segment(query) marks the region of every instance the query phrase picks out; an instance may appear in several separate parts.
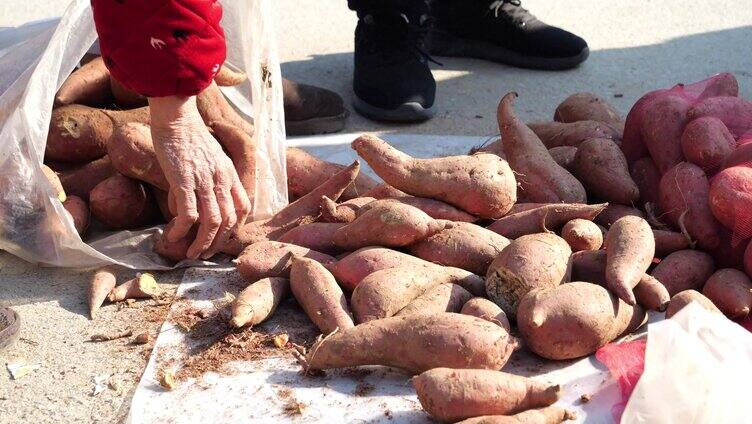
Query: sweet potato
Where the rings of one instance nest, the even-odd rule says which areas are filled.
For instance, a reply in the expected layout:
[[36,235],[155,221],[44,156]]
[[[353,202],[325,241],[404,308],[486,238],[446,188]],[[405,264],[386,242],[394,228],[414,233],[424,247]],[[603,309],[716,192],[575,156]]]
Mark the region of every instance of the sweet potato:
[[725,315],[731,319],[737,319],[746,317],[752,308],[752,281],[741,271],[734,269],[719,269],[706,281],[702,289],[702,294],[706,296]]
[[644,157],[634,162],[630,169],[630,174],[632,179],[638,187],[640,195],[639,202],[639,206],[644,206],[649,203],[654,207],[659,206],[659,199],[658,188],[660,183],[661,175],[657,167],[650,157]]
[[297,256],[313,259],[324,264],[334,261],[333,257],[307,248],[273,241],[262,241],[250,245],[242,251],[240,255],[235,261],[237,270],[246,281],[257,281],[263,278],[274,277],[289,277],[292,257]]
[[488,139],[483,143],[481,145],[472,147],[468,154],[471,155],[478,153],[491,153],[497,155],[506,161],[506,156],[503,150],[503,143],[501,138],[496,138],[492,141],[492,139]]
[[502,251],[489,267],[486,276],[486,288],[488,297],[501,307],[509,317],[514,318],[521,298],[530,291],[543,288],[550,288],[569,281],[570,273],[570,261],[571,249],[566,241],[554,234],[548,233],[542,233],[523,236],[513,241]]
[[566,223],[562,229],[561,236],[570,246],[573,252],[584,250],[596,250],[600,249],[603,243],[603,235],[599,227],[591,221],[582,219],[575,219]]
[[363,135],[351,143],[353,148],[386,183],[411,195],[443,201],[481,218],[498,218],[504,215],[516,201],[516,183],[515,178],[507,162],[495,155],[482,153],[470,156],[458,156],[427,159],[416,159],[395,149],[382,140],[372,135]]
[[745,136],[749,138],[743,139],[741,138],[736,141],[737,146],[726,158],[724,162],[721,166],[722,169],[730,168],[740,166],[749,167],[752,163],[752,140],[752,134]]
[[684,160],[681,145],[681,138],[685,127],[688,122],[687,113],[690,106],[684,98],[676,96],[669,95],[656,99],[646,106],[643,121],[642,133],[646,147],[659,170],[664,173]]
[[380,199],[362,206],[356,213],[356,217],[366,212],[371,208],[385,204],[396,203],[408,205],[419,209],[432,218],[460,222],[466,222],[471,223],[478,220],[476,217],[441,201],[421,197],[409,196],[404,197]]
[[312,259],[294,256],[290,270],[290,288],[294,296],[309,317],[324,335],[337,330],[345,330],[354,326],[345,295],[329,271],[320,263]]
[[643,139],[642,129],[644,112],[646,108],[654,99],[663,95],[668,90],[662,89],[649,92],[641,97],[632,107],[626,117],[622,141],[621,148],[629,164],[633,163],[639,159],[649,155]]
[[561,146],[548,149],[549,153],[556,163],[569,172],[574,174],[575,164],[575,158],[578,148],[573,146]]
[[606,281],[610,290],[629,305],[635,305],[636,301],[633,290],[651,264],[655,254],[655,239],[649,224],[642,218],[628,216],[617,220],[611,227],[606,235],[605,246],[607,254]]
[[70,215],[72,219],[77,232],[82,236],[88,228],[90,220],[90,211],[86,202],[77,196],[70,196],[63,202],[63,206]]
[[664,285],[672,297],[682,291],[690,289],[695,290],[701,290],[703,285],[713,273],[715,269],[714,261],[710,255],[704,252],[693,250],[681,250],[670,254],[661,261],[650,274]]
[[499,415],[489,416],[482,416],[470,418],[459,422],[456,424],[560,424],[566,421],[576,419],[576,414],[556,406],[550,406],[543,408],[532,409],[510,416]]
[[91,190],[98,184],[104,180],[117,174],[108,155],[87,164],[82,165],[59,173],[59,177],[65,191],[69,195],[74,195],[88,201]]
[[55,106],[61,106],[73,104],[78,104],[90,106],[101,106],[112,101],[112,93],[110,89],[110,74],[101,56],[85,64],[71,74],[63,83],[55,96],[54,103]]
[[385,183],[377,185],[367,191],[363,193],[362,197],[372,197],[376,199],[407,197],[410,195],[389,185]]
[[510,239],[515,239],[528,234],[557,230],[569,221],[576,219],[592,220],[607,208],[607,204],[590,205],[580,204],[565,204],[551,203],[553,204],[531,205],[531,209],[523,210],[514,214],[506,216],[496,221],[486,228]]
[[231,69],[225,64],[219,70],[215,76],[214,80],[218,86],[235,86],[240,84],[248,79],[247,73],[242,72]]
[[502,98],[497,111],[497,118],[504,143],[504,151],[513,170],[518,174],[521,198],[526,202],[559,203],[586,203],[586,195],[585,190],[580,182],[568,172],[554,161],[546,147],[536,134],[520,120],[513,108],[513,103],[518,94],[510,93]]
[[207,126],[211,126],[211,124],[221,122],[239,128],[247,134],[252,135],[254,131],[253,125],[240,116],[232,106],[226,99],[215,82],[213,82],[196,97],[196,102],[199,113]]
[[231,159],[249,199],[253,199],[256,186],[256,146],[251,135],[239,128],[223,122],[214,122],[209,125],[215,136]]
[[684,234],[672,231],[658,230],[653,229],[653,233],[655,242],[655,257],[662,258],[669,254],[679,250],[690,249],[690,241]]
[[709,192],[709,205],[714,217],[737,237],[741,239],[749,238],[752,234],[752,191],[749,186],[752,181],[752,168],[744,166],[738,166],[725,169],[717,174],[711,181]]
[[45,152],[45,160],[73,163],[82,163],[89,162],[102,157],[107,153],[106,146],[107,141],[112,135],[114,127],[125,122],[133,122],[150,123],[148,108],[138,109],[130,111],[107,111],[74,104],[66,106],[53,110]]
[[559,385],[545,384],[529,378],[506,373],[497,370],[435,368],[422,373],[411,380],[423,409],[433,418],[441,422],[456,422],[463,419],[485,415],[504,415],[513,414],[533,408],[548,406],[558,401],[561,395],[561,389]]
[[[287,149],[286,161],[287,167],[288,189],[290,193],[296,197],[301,197],[309,193],[326,181],[330,176],[339,172],[346,167],[345,166],[324,161],[312,155],[301,149],[291,147]],[[357,177],[353,185],[347,188],[341,196],[342,200],[349,200],[358,197],[378,197],[366,193],[377,186],[377,182],[362,172]]]
[[358,210],[367,204],[377,200],[372,197],[358,197],[338,204],[332,200],[325,196],[322,196],[320,209],[321,215],[319,219],[324,222],[335,223],[349,223],[355,220]]
[[343,251],[333,243],[334,233],[345,225],[340,223],[326,223],[316,222],[295,227],[278,238],[279,242],[292,244],[304,247],[327,254],[337,254]]
[[65,202],[67,197],[63,186],[60,179],[55,171],[54,171],[46,165],[41,165],[43,173],[45,177],[52,187],[57,198],[61,202]]
[[141,273],[134,278],[125,282],[111,291],[108,296],[108,300],[111,302],[119,302],[128,299],[153,298],[160,295],[160,289],[153,275],[146,273]]
[[282,299],[284,299],[290,291],[290,281],[284,278],[265,278],[251,284],[239,293],[232,304],[232,316],[230,322],[234,328],[238,328],[257,325],[269,318],[274,312]]
[[110,78],[109,83],[109,89],[116,105],[123,109],[129,109],[141,107],[148,105],[148,98],[127,88],[114,78]]
[[475,316],[497,324],[504,328],[505,330],[510,331],[511,326],[507,317],[503,310],[493,302],[482,297],[475,297],[466,302],[459,313],[467,315]]
[[745,250],[751,238],[740,238],[739,235],[734,234],[729,230],[721,227],[720,239],[721,241],[718,247],[709,252],[713,257],[717,268],[732,268],[744,270],[744,260]]
[[627,162],[618,146],[610,140],[602,139],[589,139],[580,144],[575,157],[574,166],[574,173],[584,186],[589,195],[602,200],[615,203],[628,205],[638,201],[639,197],[639,190],[629,173]]
[[187,252],[190,246],[193,242],[196,236],[198,227],[194,225],[184,237],[180,239],[172,241],[168,240],[165,234],[169,234],[174,224],[174,221],[170,221],[163,230],[161,235],[156,236],[153,247],[154,252],[165,258],[175,262],[179,262],[187,259]]
[[590,120],[607,123],[617,130],[624,127],[624,122],[618,111],[604,99],[596,94],[584,92],[573,93],[558,105],[555,111],[554,116],[554,121],[567,123]]
[[721,314],[722,313],[709,299],[699,292],[695,290],[687,289],[676,294],[672,297],[665,314],[667,319],[672,317],[678,313],[682,309],[693,301],[698,303],[702,307],[708,311]]
[[333,240],[335,245],[345,250],[354,250],[364,247],[370,246],[403,247],[424,239],[440,231],[444,225],[440,222],[435,220],[420,210],[411,206],[398,203],[385,203],[373,207],[361,214],[352,222],[341,227],[334,233]]
[[348,290],[352,291],[365,277],[377,271],[393,268],[404,267],[408,267],[413,269],[425,267],[432,267],[434,264],[404,253],[385,248],[377,247],[367,247],[358,250],[340,259],[336,262],[326,265],[340,284]]
[[494,232],[470,223],[451,223],[441,231],[423,240],[409,246],[408,251],[413,255],[434,263],[454,267],[461,268],[479,275],[485,275],[489,265],[510,242],[508,239]]
[[300,359],[306,370],[320,370],[367,365],[380,365],[393,367],[416,373],[439,367],[463,369],[499,369],[505,365],[518,342],[499,326],[479,318],[449,312],[435,315],[421,314],[386,318],[369,322],[328,336],[316,342],[305,357]]
[[459,313],[465,303],[473,297],[472,294],[460,286],[452,283],[442,283],[426,290],[424,293],[413,300],[398,312],[394,315],[399,316],[417,314],[434,314],[448,312]]
[[672,224],[680,228],[686,228],[687,233],[704,249],[709,250],[716,248],[720,242],[719,234],[720,230],[719,223],[713,215],[709,202],[710,190],[710,185],[704,172],[697,166],[683,161],[664,174],[659,187],[660,201],[660,208]]
[[371,273],[362,280],[353,291],[351,299],[351,306],[357,323],[361,323],[393,316],[417,298],[435,286],[444,283],[458,284],[475,295],[482,293],[483,279],[475,274],[455,268],[433,266],[420,268],[410,267],[387,268]]
[[579,121],[570,123],[552,122],[531,122],[526,124],[548,149],[563,146],[572,146],[577,147],[583,142],[589,139],[597,138],[613,140],[616,144],[621,141],[621,133],[606,123],[593,121]]
[[[582,281],[600,285],[607,288],[605,273],[607,262],[607,254],[603,249],[598,251],[582,251],[574,253],[571,258],[572,262],[572,279],[575,281]],[[647,310],[664,311],[670,299],[670,295],[666,289],[659,281],[647,274],[643,274],[633,291],[638,305]]]
[[113,167],[122,175],[148,183],[164,191],[169,190],[169,184],[159,163],[156,156],[149,126],[139,123],[127,123],[115,128],[111,136],[106,143],[108,155],[112,162]]
[[94,273],[90,282],[89,295],[89,310],[91,319],[95,319],[98,312],[103,303],[107,298],[109,294],[116,286],[116,276],[114,267],[110,266],[99,269]]
[[732,153],[736,146],[736,142],[731,134],[725,126],[719,119],[712,117],[702,117],[691,121],[687,124],[681,138],[681,146],[683,154],[687,161],[700,167],[707,173],[712,175],[725,161],[728,156]]
[[360,167],[357,161],[348,167],[335,174],[314,190],[284,208],[268,220],[255,221],[244,224],[233,234],[228,242],[222,249],[223,252],[233,255],[237,255],[247,246],[258,241],[273,240],[301,223],[312,222],[319,213],[321,197],[326,196],[336,201],[349,185],[350,186],[359,173]]
[[97,184],[90,194],[90,207],[92,215],[112,230],[135,229],[149,224],[156,215],[156,206],[150,191],[141,183],[121,175],[115,175]]
[[597,215],[594,219],[594,222],[607,228],[610,228],[615,222],[624,217],[629,216],[642,218],[646,218],[644,213],[640,210],[630,206],[615,204],[607,204],[604,210]]
[[163,218],[165,223],[168,223],[174,219],[176,215],[170,210],[169,201],[169,196],[168,192],[152,187],[152,190],[151,190],[157,204],[159,211]]
[[547,289],[532,291],[521,299],[517,312],[517,326],[528,348],[538,355],[548,359],[559,360],[571,359],[588,356],[626,331],[625,321],[636,314],[644,316],[644,312],[638,307],[633,307],[618,299],[601,286],[584,282],[574,282]]
[[752,102],[739,97],[722,96],[705,99],[690,109],[688,113],[689,120],[693,120],[703,117],[711,117],[719,119],[735,137],[739,137],[752,129]]

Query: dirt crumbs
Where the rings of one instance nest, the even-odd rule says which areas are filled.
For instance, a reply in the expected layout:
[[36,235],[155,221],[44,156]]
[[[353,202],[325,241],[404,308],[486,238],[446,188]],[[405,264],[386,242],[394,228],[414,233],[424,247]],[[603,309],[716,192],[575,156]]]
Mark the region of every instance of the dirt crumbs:
[[366,396],[373,392],[375,388],[375,386],[369,383],[363,382],[359,382],[361,383],[358,383],[354,392],[354,395],[362,397]]
[[278,389],[277,393],[278,397],[283,401],[282,409],[284,414],[288,416],[297,416],[302,415],[306,407],[306,405],[298,401],[295,397],[292,391],[288,388],[283,388]]

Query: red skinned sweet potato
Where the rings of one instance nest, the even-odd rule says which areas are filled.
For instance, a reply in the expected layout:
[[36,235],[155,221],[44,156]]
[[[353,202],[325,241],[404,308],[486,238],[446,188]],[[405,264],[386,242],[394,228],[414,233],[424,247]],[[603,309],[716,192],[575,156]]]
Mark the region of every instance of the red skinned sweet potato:
[[570,246],[573,252],[585,250],[596,250],[600,249],[603,243],[603,234],[597,224],[591,221],[582,219],[575,219],[566,223],[562,229],[561,236]]
[[648,202],[654,207],[659,206],[659,198],[658,189],[661,177],[661,173],[650,157],[644,157],[634,162],[630,169],[630,174],[633,180],[636,184],[639,190],[640,195],[638,205],[645,206]]
[[644,219],[636,217],[623,217],[615,222],[610,228],[606,236],[605,247],[607,254],[606,281],[610,290],[622,300],[630,305],[636,305],[636,299],[633,290],[651,264],[655,254],[655,239],[649,224]]
[[575,164],[575,158],[577,151],[577,147],[571,146],[561,146],[548,149],[549,153],[556,163],[569,172],[574,174]]
[[333,263],[327,265],[328,268],[343,287],[351,291],[367,276],[377,271],[385,269],[404,267],[408,267],[413,269],[425,267],[431,267],[436,265],[429,262],[407,254],[391,249],[379,247],[365,247],[354,252],[344,257]]
[[66,202],[67,196],[63,186],[57,173],[45,164],[41,165],[43,173],[45,177],[52,187],[57,199],[61,202]]
[[475,316],[495,323],[501,326],[508,331],[510,331],[510,323],[504,311],[497,305],[493,302],[482,297],[476,297],[467,301],[462,307],[460,313],[467,315]]
[[243,129],[234,126],[224,122],[214,122],[209,124],[215,136],[229,156],[237,172],[241,183],[245,189],[249,199],[253,199],[256,186],[256,146],[251,134],[246,133]]
[[547,406],[549,407],[532,409],[509,416],[505,415],[481,416],[470,418],[459,422],[456,424],[560,424],[566,421],[576,419],[577,415],[558,406]]
[[321,215],[319,219],[324,222],[335,223],[349,223],[355,220],[357,211],[367,204],[377,200],[372,197],[358,197],[338,204],[326,196],[323,196],[321,200],[321,205],[320,207]]
[[712,301],[696,290],[684,290],[673,296],[666,311],[666,319],[670,318],[677,314],[683,308],[693,302],[695,302],[708,311],[721,314],[722,312],[714,305]]
[[447,312],[459,313],[465,303],[473,297],[471,293],[459,285],[450,283],[442,283],[426,290],[423,294],[414,299],[398,312],[394,315],[401,316],[415,314],[435,314]]
[[711,117],[719,119],[735,137],[739,137],[752,129],[752,103],[740,97],[724,96],[719,96],[705,99],[693,107],[688,113],[689,119],[695,119],[703,117]]
[[240,292],[233,302],[232,307],[232,317],[229,323],[235,328],[239,328],[247,326],[253,326],[261,323],[271,316],[278,305],[290,291],[290,284],[289,280],[282,278],[265,278],[253,283]]
[[[298,198],[309,193],[326,181],[330,176],[339,172],[346,167],[322,160],[301,149],[291,147],[287,149],[286,161],[287,167],[288,189],[291,194]],[[349,200],[358,197],[378,197],[366,193],[377,186],[376,182],[366,174],[360,173],[352,186],[348,187],[341,196],[341,200]]]
[[390,203],[396,203],[408,205],[419,209],[432,218],[437,219],[469,223],[477,221],[478,218],[451,205],[437,200],[427,198],[411,196],[404,196],[404,197],[380,199],[362,206],[356,213],[357,216],[367,212],[370,208]]
[[363,193],[362,197],[372,197],[376,199],[407,197],[410,195],[389,185],[385,183],[377,185],[367,191]]
[[687,233],[704,249],[714,249],[719,245],[720,241],[719,235],[720,231],[718,222],[712,213],[709,200],[710,194],[710,185],[706,175],[701,168],[687,162],[682,162],[671,169],[663,175],[659,188],[660,198],[660,208],[671,223],[679,228],[686,228]]
[[607,209],[607,204],[592,205],[578,204],[563,204],[554,203],[550,204],[534,205],[530,204],[530,208],[519,208],[520,212],[503,217],[486,228],[510,239],[515,239],[524,235],[557,230],[566,223],[574,219],[582,219],[591,220]]
[[344,330],[355,326],[349,310],[345,296],[335,279],[324,266],[315,260],[301,257],[293,257],[290,272],[290,289],[298,302],[310,318],[323,334],[329,334],[336,330]]
[[91,192],[89,197],[91,214],[110,229],[114,230],[135,229],[149,224],[157,215],[156,204],[149,190],[142,183],[120,175],[116,175],[97,184]]
[[107,141],[107,150],[113,166],[120,173],[131,178],[146,182],[164,191],[169,190],[169,184],[162,170],[155,153],[149,126],[139,123],[127,123],[115,128],[112,135]]
[[538,137],[545,146],[549,149],[562,146],[572,146],[577,147],[583,142],[589,139],[594,138],[608,139],[613,141],[618,144],[621,139],[620,131],[603,122],[589,121],[580,121],[571,123],[551,122],[530,122],[527,125]]
[[235,261],[236,267],[241,276],[247,281],[257,281],[263,278],[274,277],[289,277],[292,260],[293,256],[303,257],[315,260],[323,264],[332,263],[335,259],[331,256],[302,247],[284,243],[272,241],[261,241],[253,244],[247,247]]
[[605,209],[594,218],[594,222],[603,226],[609,228],[618,220],[626,216],[630,216],[642,218],[646,218],[644,213],[639,209],[629,206],[617,204],[608,204]]
[[304,247],[327,254],[339,254],[342,250],[333,243],[334,233],[345,225],[340,223],[326,223],[316,222],[314,223],[306,224],[295,227],[278,238],[279,242],[292,244]]
[[175,262],[179,262],[187,259],[187,251],[195,239],[197,232],[197,226],[192,227],[190,231],[185,236],[180,239],[171,241],[165,235],[170,233],[174,224],[174,221],[170,221],[165,227],[160,235],[155,239],[153,249],[154,252],[167,259]]
[[664,173],[684,160],[681,145],[681,138],[685,127],[688,122],[687,113],[690,106],[683,97],[669,95],[654,100],[646,106],[643,121],[642,133],[646,147],[659,170]]
[[306,370],[342,368],[364,365],[380,365],[393,367],[416,373],[439,367],[447,367],[457,369],[501,369],[518,343],[504,329],[497,325],[479,318],[454,313],[443,313],[435,315],[423,314],[393,317],[372,321],[331,335],[318,341],[303,358],[299,358]]
[[254,132],[253,125],[240,116],[224,96],[215,82],[213,82],[196,96],[196,100],[197,108],[202,118],[207,126],[211,126],[212,123],[221,122],[239,128],[251,136]]
[[63,206],[73,219],[74,226],[79,235],[82,236],[88,228],[90,220],[90,211],[86,202],[77,196],[68,196],[66,200],[63,202]]
[[661,230],[655,230],[654,228],[653,233],[655,241],[655,257],[662,258],[669,254],[679,250],[689,249],[691,247],[689,239],[684,234],[677,232]]
[[89,200],[89,194],[94,187],[102,181],[116,174],[116,172],[108,155],[87,164],[63,171],[59,172],[59,177],[64,188],[67,194],[77,196],[85,200]]
[[536,203],[586,203],[586,195],[584,187],[576,178],[555,162],[543,143],[534,132],[521,121],[514,110],[513,105],[517,93],[509,93],[502,98],[497,111],[497,118],[504,143],[504,150],[511,166],[515,173],[519,174],[518,183],[520,187],[520,200]]
[[574,173],[583,184],[590,195],[596,198],[615,203],[628,205],[638,201],[639,197],[639,190],[629,173],[627,162],[618,146],[610,140],[594,138],[587,140],[580,144],[575,157],[574,168]]
[[82,66],[71,74],[63,83],[57,93],[54,100],[54,106],[60,106],[74,104],[78,104],[95,107],[104,105],[112,100],[112,93],[110,89],[110,74],[101,57],[97,57]]
[[411,380],[422,406],[431,417],[441,422],[456,422],[463,419],[485,415],[504,415],[513,414],[533,408],[551,405],[560,398],[561,386],[543,383],[527,378],[493,370],[435,368],[418,375]]
[[732,231],[737,238],[744,239],[752,237],[752,168],[744,166],[738,166],[725,169],[717,174],[711,181],[709,192],[709,205],[714,217],[728,229]]
[[554,115],[554,120],[560,122],[574,122],[590,120],[607,123],[618,130],[623,129],[624,121],[617,110],[603,98],[595,94],[586,92],[573,93],[557,106]]
[[686,160],[700,167],[707,173],[711,175],[723,164],[736,147],[736,141],[721,120],[713,117],[702,117],[693,120],[688,123],[685,128],[681,138],[681,145],[682,151]]
[[715,265],[711,256],[707,253],[694,250],[680,250],[669,255],[660,262],[650,274],[665,286],[672,297],[682,291],[690,289],[695,290],[701,290],[703,285],[713,273],[715,270]]
[[702,292],[718,309],[731,319],[737,319],[746,317],[752,308],[752,281],[741,271],[734,269],[719,269],[706,281],[703,287]]
[[448,203],[474,215],[485,218],[498,218],[504,215],[516,201],[516,182],[512,171],[506,161],[495,155],[482,153],[469,156],[458,156],[427,159],[416,159],[395,149],[385,142],[372,135],[364,135],[353,141],[352,146],[358,153],[385,182],[411,195],[439,200]]

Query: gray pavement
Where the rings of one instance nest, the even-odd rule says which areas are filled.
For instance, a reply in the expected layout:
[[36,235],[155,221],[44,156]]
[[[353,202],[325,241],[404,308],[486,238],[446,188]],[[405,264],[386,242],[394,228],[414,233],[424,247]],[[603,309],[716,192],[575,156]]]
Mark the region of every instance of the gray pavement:
[[[438,117],[420,125],[387,125],[371,122],[353,114],[346,131],[365,131],[470,135],[496,134],[495,108],[501,94],[513,90],[520,93],[519,108],[526,119],[549,119],[556,104],[570,93],[585,90],[602,94],[624,113],[643,92],[680,81],[693,81],[723,70],[736,73],[745,96],[752,97],[752,57],[748,47],[752,38],[752,10],[747,2],[735,0],[700,2],[685,0],[646,1],[642,0],[609,1],[589,0],[526,0],[523,4],[544,20],[566,27],[588,39],[592,52],[590,60],[576,70],[558,73],[527,71],[474,60],[440,59],[446,66],[434,68],[438,84]],[[0,304],[12,304],[23,317],[22,339],[10,351],[0,352],[0,367],[7,362],[41,363],[41,368],[18,381],[11,381],[6,371],[0,371],[0,423],[89,422],[117,422],[126,414],[129,396],[146,362],[143,348],[130,347],[125,340],[94,344],[85,342],[91,334],[133,326],[155,332],[160,322],[153,322],[157,308],[143,303],[134,308],[106,307],[101,320],[89,321],[86,317],[86,275],[78,272],[38,268],[0,253]],[[338,91],[350,101],[354,14],[347,9],[344,0],[274,0],[280,51],[285,76]],[[0,3],[0,27],[14,26],[37,19],[59,15],[65,7],[67,0],[6,0]],[[117,387],[92,397],[94,376],[113,375]],[[172,288],[179,281],[180,272],[162,275],[160,279]]]

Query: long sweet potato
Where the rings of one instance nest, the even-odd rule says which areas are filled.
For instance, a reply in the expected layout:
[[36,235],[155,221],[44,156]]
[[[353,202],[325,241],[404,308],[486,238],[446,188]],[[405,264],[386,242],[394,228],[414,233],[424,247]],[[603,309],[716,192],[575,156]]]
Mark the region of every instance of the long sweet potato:
[[307,370],[320,370],[367,365],[383,365],[402,369],[415,374],[438,367],[446,367],[458,369],[500,369],[507,361],[512,352],[517,346],[517,342],[502,327],[479,318],[454,313],[443,313],[436,315],[421,314],[386,318],[369,322],[334,334],[317,341],[301,361]]
[[576,419],[577,415],[558,406],[549,406],[544,408],[530,409],[511,416],[502,415],[484,416],[474,417],[459,422],[456,424],[560,424],[566,421]]
[[62,171],[58,174],[64,189],[67,194],[77,196],[85,200],[89,200],[89,194],[95,186],[104,180],[116,174],[116,172],[108,155],[87,164],[82,165],[71,169]]
[[346,224],[338,223],[326,223],[316,222],[295,227],[278,238],[279,242],[292,244],[304,247],[327,254],[337,254],[343,251],[333,243],[333,239],[336,232]]
[[659,188],[660,200],[660,208],[673,225],[686,228],[687,233],[698,242],[699,246],[708,250],[716,248],[720,242],[719,234],[720,230],[719,224],[712,212],[709,200],[710,185],[704,172],[697,166],[683,161],[663,174]]
[[572,146],[577,147],[583,142],[593,138],[608,139],[613,141],[618,144],[621,139],[621,134],[618,130],[603,122],[589,121],[580,121],[571,123],[551,122],[531,122],[526,125],[531,129],[548,149],[563,146]]
[[110,89],[110,74],[101,57],[98,57],[85,64],[71,74],[63,83],[55,96],[54,103],[55,106],[61,106],[73,104],[78,104],[95,107],[104,105],[112,100],[112,93]]
[[90,194],[90,204],[91,214],[110,229],[114,230],[133,229],[141,227],[151,222],[157,216],[157,208],[151,193],[142,183],[121,175],[115,175],[97,184]]
[[127,123],[115,128],[111,136],[106,143],[107,151],[113,166],[118,172],[128,177],[148,183],[164,191],[169,190],[169,184],[162,170],[155,153],[149,126],[139,123]]
[[655,241],[655,257],[662,258],[667,255],[676,251],[690,248],[690,241],[684,234],[677,232],[662,230],[655,230],[654,228],[653,233]]
[[389,185],[390,184],[383,183],[378,185],[377,185],[367,191],[363,193],[362,197],[372,197],[376,199],[407,197],[410,195]]
[[632,179],[636,184],[639,190],[640,196],[638,205],[644,206],[649,203],[655,208],[659,206],[659,200],[658,187],[660,183],[661,174],[657,167],[650,157],[645,157],[635,161],[630,168],[630,174]]
[[351,305],[357,324],[393,316],[428,290],[440,284],[445,283],[457,284],[476,295],[482,292],[483,279],[476,275],[460,269],[434,266],[421,268],[408,267],[390,268],[374,272],[363,279],[352,292]]
[[459,285],[451,283],[442,283],[426,290],[423,294],[414,299],[398,312],[394,315],[399,316],[415,314],[434,314],[446,312],[450,312],[459,313],[465,303],[473,297],[471,293]]
[[324,263],[334,262],[334,257],[302,247],[289,244],[271,241],[261,241],[253,244],[247,247],[235,261],[237,270],[246,281],[257,281],[263,278],[274,277],[289,277],[290,273],[290,268],[293,256],[298,256],[312,259]]
[[472,214],[485,218],[497,218],[503,216],[516,201],[516,180],[507,162],[495,155],[482,153],[469,156],[458,156],[428,159],[417,159],[399,151],[373,135],[364,135],[353,141],[352,146],[385,182],[411,195],[443,201]]
[[358,210],[367,204],[377,200],[372,197],[357,197],[338,204],[332,200],[325,196],[323,196],[321,200],[320,211],[321,213],[320,220],[324,222],[335,223],[349,223],[355,220]]
[[423,409],[433,418],[442,422],[456,422],[463,419],[485,415],[504,415],[513,414],[533,408],[548,406],[559,400],[561,393],[561,386],[543,383],[524,377],[493,370],[434,368],[424,372],[411,380]]
[[606,208],[595,217],[594,222],[607,228],[609,228],[618,220],[626,216],[630,216],[642,218],[646,218],[644,213],[640,210],[631,206],[616,204],[607,204]]
[[239,128],[251,136],[254,132],[253,125],[240,116],[224,96],[215,82],[212,82],[209,86],[202,91],[196,98],[197,107],[200,114],[206,125],[210,126],[213,123],[221,122]]
[[333,240],[335,245],[345,250],[354,250],[364,247],[370,246],[403,247],[424,239],[440,231],[445,225],[435,220],[420,210],[411,206],[399,203],[391,202],[374,206],[358,216],[354,221],[341,227],[334,233]]
[[618,146],[610,140],[593,138],[581,143],[575,156],[574,173],[584,186],[589,195],[602,200],[619,204],[629,205],[638,201],[640,193],[636,184],[631,178],[627,162]]
[[462,307],[460,313],[467,315],[475,316],[495,323],[501,326],[509,332],[511,327],[507,317],[503,310],[493,302],[482,297],[475,297],[466,302]]
[[529,209],[506,216],[496,221],[486,228],[510,239],[515,239],[524,235],[548,231],[556,231],[568,222],[574,219],[581,219],[592,220],[606,209],[607,204],[588,205],[582,204],[570,204],[550,203],[552,204],[534,205]]
[[209,125],[216,137],[232,161],[242,184],[249,198],[253,200],[256,186],[256,146],[251,135],[239,128],[224,122],[214,122]]
[[364,213],[373,207],[391,203],[396,203],[408,205],[419,209],[432,218],[460,222],[466,222],[470,223],[478,220],[478,218],[451,205],[437,200],[427,198],[411,196],[404,196],[402,197],[381,199],[368,203],[360,208],[355,214],[358,215]]
[[350,313],[345,296],[335,279],[323,265],[314,260],[301,257],[293,257],[290,272],[290,289],[298,302],[310,318],[323,334],[329,334],[336,330],[345,330],[354,326],[353,320]]
[[518,328],[527,346],[535,353],[545,358],[556,360],[572,359],[587,356],[625,332],[632,321],[641,321],[645,313],[638,307],[633,307],[618,299],[601,286],[584,282],[574,282],[547,289],[530,292],[520,302],[517,312],[517,322]]
[[575,159],[578,148],[573,146],[561,146],[548,149],[549,153],[556,163],[566,170],[571,173],[575,173]]
[[360,166],[357,161],[351,165],[335,174],[314,190],[284,208],[268,220],[254,221],[241,226],[231,237],[222,250],[226,254],[237,255],[247,246],[258,241],[273,240],[308,219],[312,222],[319,213],[321,197],[326,196],[336,201],[348,186],[350,186],[359,173]]
[[688,122],[687,115],[690,105],[683,97],[669,95],[656,99],[645,107],[642,132],[646,147],[659,170],[664,173],[684,160],[681,145],[681,138],[685,127]]
[[354,252],[340,259],[336,262],[326,265],[340,284],[348,290],[352,291],[364,278],[373,273],[384,269],[408,267],[413,269],[436,266],[431,263],[410,255],[391,249],[379,247],[365,247]]
[[570,274],[570,261],[571,249],[566,241],[554,234],[542,233],[523,236],[511,242],[492,263],[488,269],[486,276],[486,288],[489,298],[502,308],[507,315],[514,318],[521,298],[529,292],[537,289],[554,287],[569,280]]
[[624,121],[619,112],[603,98],[595,94],[586,92],[573,93],[558,105],[553,116],[555,121],[567,123],[590,120],[607,123],[618,130],[623,129]]
[[[294,196],[299,198],[311,192],[317,187],[326,181],[330,176],[339,172],[346,167],[322,160],[301,149],[289,147],[286,152],[286,165],[288,181],[288,190]],[[366,193],[377,186],[377,182],[362,172],[357,177],[353,185],[347,188],[341,196],[341,200],[349,200],[358,197],[377,197]]]
[[257,325],[264,321],[271,316],[281,301],[290,291],[290,281],[284,278],[265,278],[253,283],[240,292],[233,302],[232,307],[232,315],[230,323],[233,327],[238,328]]
[[508,239],[494,232],[470,223],[451,223],[441,231],[423,240],[409,246],[408,249],[411,254],[418,257],[437,264],[461,268],[479,275],[485,275],[489,265],[510,242]]
[[650,274],[664,285],[672,297],[681,291],[690,289],[695,290],[701,290],[703,285],[713,273],[715,269],[714,261],[710,255],[706,253],[694,250],[680,250],[669,255],[660,262]]
[[702,293],[728,317],[731,319],[737,319],[746,317],[752,308],[752,281],[741,271],[734,269],[719,269],[706,281],[702,289]]
[[519,175],[518,182],[520,189],[521,198],[528,202],[557,203],[561,202],[570,203],[586,203],[586,196],[585,189],[579,181],[555,162],[543,143],[534,132],[521,121],[513,109],[513,103],[518,94],[510,93],[502,98],[497,111],[497,118],[504,143],[504,151],[513,170]]
[[606,281],[610,290],[629,305],[635,305],[636,301],[633,289],[639,283],[642,276],[648,269],[655,255],[655,239],[649,224],[644,219],[636,217],[625,217],[616,221],[611,227],[606,235],[605,246],[607,254]]

